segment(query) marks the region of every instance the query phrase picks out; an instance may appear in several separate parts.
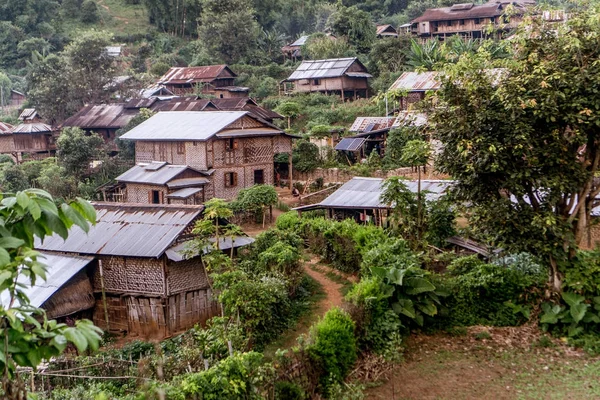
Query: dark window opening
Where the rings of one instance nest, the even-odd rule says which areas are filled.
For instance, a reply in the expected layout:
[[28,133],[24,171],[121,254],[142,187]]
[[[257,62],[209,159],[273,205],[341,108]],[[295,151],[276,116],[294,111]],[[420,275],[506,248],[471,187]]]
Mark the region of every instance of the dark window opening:
[[232,187],[237,186],[237,173],[235,172],[228,172],[226,173],[225,174],[225,187]]
[[320,79],[313,79],[313,85],[318,85],[316,86],[320,85]]
[[254,170],[254,184],[264,184],[264,170],[260,169],[261,170]]
[[152,204],[160,204],[160,191],[156,190],[152,190]]
[[231,138],[229,138],[226,143],[226,150],[234,150],[238,148],[238,143],[237,139]]

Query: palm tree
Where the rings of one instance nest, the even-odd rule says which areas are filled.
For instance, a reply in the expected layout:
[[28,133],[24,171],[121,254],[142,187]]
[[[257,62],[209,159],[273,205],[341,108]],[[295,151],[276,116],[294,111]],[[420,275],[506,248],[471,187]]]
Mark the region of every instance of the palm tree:
[[445,61],[445,55],[442,47],[437,39],[425,41],[423,44],[420,44],[412,38],[410,49],[407,54],[407,65],[413,68],[413,69],[422,68],[428,71],[434,70],[436,65],[444,61]]

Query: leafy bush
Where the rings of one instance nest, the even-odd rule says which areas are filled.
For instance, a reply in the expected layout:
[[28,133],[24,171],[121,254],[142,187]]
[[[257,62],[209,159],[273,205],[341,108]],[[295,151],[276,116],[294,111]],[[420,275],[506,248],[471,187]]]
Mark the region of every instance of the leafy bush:
[[357,351],[356,340],[354,334],[354,323],[348,314],[337,308],[333,308],[326,313],[323,319],[312,328],[310,334],[310,338],[312,342],[307,349],[309,356],[320,368],[323,372],[320,379],[321,388],[325,394],[331,383],[342,381],[349,372],[357,357]]
[[301,220],[296,211],[290,211],[279,216],[276,221],[276,228],[279,230],[292,232],[297,233],[301,225]]
[[540,318],[540,323],[544,331],[552,330],[561,334],[565,333],[570,337],[576,337],[584,333],[591,333],[600,334],[600,297],[595,297],[589,302],[585,297],[572,292],[562,292],[561,297],[566,305],[561,304],[543,303],[542,306],[543,313]]
[[513,262],[505,265],[488,264],[480,260],[475,256],[462,257],[453,261],[448,268],[449,276],[444,280],[450,287],[451,295],[448,299],[449,317],[450,326],[461,325],[467,326],[480,324],[485,325],[510,326],[520,324],[528,315],[527,304],[532,303],[539,295],[546,279],[546,275],[541,267],[534,264],[528,256],[518,255],[505,258],[496,263]]
[[264,358],[261,353],[250,352],[235,354],[221,361],[207,370],[185,376],[181,381],[180,385],[182,394],[188,398],[194,398],[198,396],[205,400],[236,399],[244,400],[255,399],[262,399],[261,391],[272,375],[273,369],[271,365],[264,363]]
[[297,384],[291,382],[283,381],[279,381],[275,383],[275,400],[305,400],[306,396],[302,387]]
[[394,238],[387,238],[387,240],[379,241],[377,245],[364,253],[362,264],[362,269],[364,274],[371,274],[371,267],[384,268],[390,268],[403,269],[417,267],[421,265],[419,258],[409,247],[408,242],[402,239]]
[[586,251],[579,251],[570,268],[566,269],[564,280],[564,290],[576,292],[587,297],[600,296],[600,249]]
[[386,292],[386,286],[377,277],[368,277],[363,279],[353,287],[346,296],[346,300],[358,309],[352,313],[353,318],[356,324],[356,332],[357,338],[360,348],[369,349],[373,350],[378,353],[383,353],[389,350],[394,350],[400,343],[400,339],[399,334],[401,326],[400,320],[397,314],[390,309],[389,300],[389,291]]

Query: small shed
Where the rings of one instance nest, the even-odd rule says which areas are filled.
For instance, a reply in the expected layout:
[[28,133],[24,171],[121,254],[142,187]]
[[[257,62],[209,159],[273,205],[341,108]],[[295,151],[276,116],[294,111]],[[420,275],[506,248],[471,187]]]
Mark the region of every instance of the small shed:
[[308,35],[303,35],[293,42],[285,46],[281,49],[285,59],[289,59],[294,60],[301,58],[301,47],[306,44],[309,37]]
[[249,92],[249,88],[236,86],[235,83],[236,74],[226,65],[212,65],[208,66],[188,67],[172,67],[160,78],[157,84],[165,87],[172,92],[178,95],[192,94],[196,91],[213,95],[218,98],[241,97],[247,97]]
[[[351,218],[363,223],[373,223],[377,225],[385,225],[389,212],[389,207],[381,201],[382,186],[385,179],[380,178],[354,177],[343,185],[328,197],[319,203],[295,208],[301,216],[302,211],[325,209],[329,218],[342,219]],[[429,201],[437,199],[446,193],[454,181],[436,180],[421,180],[421,190]],[[418,181],[412,180],[405,180],[404,182],[409,190],[416,193],[418,189]]]
[[204,203],[206,190],[209,184],[211,172],[197,170],[185,165],[173,165],[166,162],[153,161],[149,163],[141,163],[136,165],[116,178],[117,182],[125,185],[125,195],[123,201],[130,203],[165,204],[199,205]]
[[282,83],[284,93],[305,93],[316,92],[339,95],[343,100],[350,99],[365,98],[369,96],[368,83],[368,79],[372,77],[368,72],[366,67],[355,57],[344,58],[317,60],[311,60],[303,61],[299,67],[285,80]]
[[56,151],[56,147],[54,137],[54,129],[49,125],[43,122],[42,118],[34,108],[26,108],[21,113],[18,119],[22,122],[12,129],[14,145],[14,150],[18,155],[18,159],[21,160],[25,154],[30,159],[43,159],[54,155]]
[[390,86],[389,90],[398,90],[408,93],[400,100],[400,110],[408,110],[410,105],[418,102],[424,99],[427,92],[439,90],[441,84],[438,78],[439,73],[435,71],[430,71],[428,72],[405,72]]
[[200,256],[188,258],[173,255],[169,250],[192,238],[191,231],[204,210],[201,206],[146,205],[132,204],[96,203],[97,221],[87,234],[78,227],[72,227],[66,240],[54,235],[36,242],[36,248],[52,255],[93,258],[94,262],[90,274],[95,303],[92,310],[94,323],[105,330],[160,339],[205,322],[210,317],[217,314],[218,309]]
[[376,33],[378,38],[397,38],[398,36],[398,31],[391,25],[387,24],[385,25],[378,25],[376,28]]

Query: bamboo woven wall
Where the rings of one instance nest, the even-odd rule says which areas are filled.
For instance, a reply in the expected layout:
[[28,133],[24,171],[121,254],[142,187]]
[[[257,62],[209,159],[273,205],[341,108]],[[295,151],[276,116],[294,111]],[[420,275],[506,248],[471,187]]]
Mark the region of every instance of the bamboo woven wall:
[[192,259],[179,262],[169,262],[167,268],[168,268],[167,279],[167,290],[169,295],[185,291],[209,288],[208,282],[204,268],[200,258],[197,257]]
[[[164,282],[163,261],[161,259],[126,257],[97,257],[102,261],[104,276],[104,287],[106,292],[111,293],[131,293],[161,295],[165,295],[166,293]],[[102,288],[100,279],[99,268],[94,271],[93,287],[96,292],[100,292]]]

